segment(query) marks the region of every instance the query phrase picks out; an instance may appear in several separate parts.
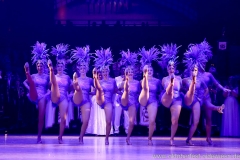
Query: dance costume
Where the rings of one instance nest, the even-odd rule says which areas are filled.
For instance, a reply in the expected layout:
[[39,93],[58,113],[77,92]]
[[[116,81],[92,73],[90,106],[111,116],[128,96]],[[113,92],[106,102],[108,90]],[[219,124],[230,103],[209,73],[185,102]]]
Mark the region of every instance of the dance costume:
[[[180,90],[182,85],[182,80],[180,76],[175,76],[174,80],[173,91],[173,95],[172,104],[169,106],[171,106],[176,102],[178,101],[179,102],[182,104],[182,99],[184,95],[183,94]],[[165,77],[164,77],[162,81],[163,85],[163,87],[166,93],[166,89],[171,82],[171,77],[169,76]]]
[[104,106],[108,103],[114,104],[113,103],[113,94],[114,96],[116,89],[117,91],[117,87],[115,79],[111,78],[107,79],[109,80],[99,80],[99,82],[102,88],[104,95],[104,99],[105,99],[104,103],[100,106],[103,110],[104,108]]
[[[29,94],[27,95],[30,101],[31,101],[37,105],[39,101],[43,98],[48,97],[46,96],[50,93],[48,93],[49,81],[49,76],[45,74],[40,75],[38,74],[32,74],[31,76],[33,81],[34,81],[37,92],[38,98],[36,101],[32,101],[30,98]],[[25,82],[28,82],[26,79]]]
[[[194,99],[191,105],[187,107],[191,107],[190,108],[197,102],[201,103],[200,104],[201,107],[203,103],[204,98],[205,100],[206,95],[205,95],[207,88],[206,84],[199,78],[198,77],[195,85]],[[192,81],[192,77],[187,77],[189,78],[185,78],[183,79],[184,83],[184,89],[185,87],[188,91],[188,89]]]
[[[128,83],[129,87],[129,95],[128,99],[129,97],[128,105],[126,106],[121,105],[124,110],[128,110],[129,107],[133,105],[138,108],[139,107],[139,103],[138,98],[141,90],[141,86],[139,81],[135,80],[130,80],[132,81],[128,81],[129,85]],[[123,84],[121,85],[124,85],[124,82],[122,82]]]
[[78,79],[78,83],[80,87],[82,90],[83,99],[81,103],[82,104],[77,105],[80,106],[81,106],[89,102],[90,104],[91,102],[91,101],[89,93],[91,92],[91,88],[93,85],[93,79],[88,77],[83,78],[79,77],[76,79]]
[[159,105],[159,96],[161,92],[161,81],[158,79],[153,77],[150,79],[148,79],[149,89],[149,98],[146,106],[147,106],[152,103],[157,102]]
[[56,80],[59,88],[60,97],[57,103],[55,104],[59,105],[62,101],[66,99],[68,100],[69,91],[71,84],[72,86],[72,81],[68,75],[62,74],[64,75],[57,75],[59,74],[55,75],[56,76]]

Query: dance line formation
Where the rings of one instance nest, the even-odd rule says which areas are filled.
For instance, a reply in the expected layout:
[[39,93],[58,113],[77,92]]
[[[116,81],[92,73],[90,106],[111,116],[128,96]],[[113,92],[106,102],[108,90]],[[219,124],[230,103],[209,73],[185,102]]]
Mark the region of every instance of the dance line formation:
[[[137,111],[139,107],[144,107],[148,115],[148,145],[153,145],[152,138],[156,126],[155,122],[159,104],[169,109],[171,114],[171,126],[170,145],[175,146],[174,137],[178,128],[178,122],[182,107],[188,107],[191,111],[191,126],[185,143],[190,146],[194,145],[192,138],[197,128],[200,117],[201,108],[203,108],[206,118],[206,140],[209,145],[213,143],[211,139],[212,111],[216,111],[222,114],[226,105],[216,106],[211,103],[209,91],[210,85],[214,84],[218,88],[226,94],[231,93],[231,90],[223,87],[214,77],[211,73],[205,71],[206,64],[212,57],[211,47],[206,40],[198,44],[190,44],[184,54],[183,62],[185,65],[184,78],[176,74],[178,64],[180,63],[178,53],[179,46],[175,44],[166,44],[159,47],[153,46],[151,49],[141,48],[136,52],[132,52],[128,50],[120,52],[121,57],[119,61],[122,76],[110,78],[110,67],[113,63],[113,56],[110,48],[97,50],[93,53],[90,52],[90,46],[78,47],[74,49],[70,49],[68,44],[59,44],[53,47],[50,51],[45,43],[36,42],[32,50],[32,64],[37,66],[37,74],[31,74],[29,64],[27,61],[24,66],[26,77],[24,84],[29,91],[28,98],[38,107],[38,130],[37,143],[42,143],[41,137],[44,124],[44,118],[46,115],[45,126],[51,127],[54,122],[55,107],[59,107],[59,119],[60,127],[58,139],[59,144],[63,143],[63,136],[65,128],[69,126],[69,122],[73,119],[73,110],[74,106],[78,106],[81,111],[81,119],[82,123],[79,138],[79,143],[84,144],[83,138],[85,133],[99,133],[105,136],[105,145],[109,145],[109,135],[114,132],[119,134],[120,117],[123,109],[125,131],[127,135],[126,140],[126,145],[132,145],[130,139],[136,120]],[[161,80],[154,77],[153,62],[158,64],[169,73]],[[76,71],[71,78],[65,71],[68,63],[76,64]],[[135,78],[135,67],[137,63],[141,65],[143,77],[140,81]],[[92,73],[93,77],[87,77],[87,72],[89,71],[91,59],[94,61]],[[57,73],[55,75],[53,64],[50,58],[55,57]],[[111,123],[114,118],[114,124]],[[94,112],[90,111],[94,108]]]

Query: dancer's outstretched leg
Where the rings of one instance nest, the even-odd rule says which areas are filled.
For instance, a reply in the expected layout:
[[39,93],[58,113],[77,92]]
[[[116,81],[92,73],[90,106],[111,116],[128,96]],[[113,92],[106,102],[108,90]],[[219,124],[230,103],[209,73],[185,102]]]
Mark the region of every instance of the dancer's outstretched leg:
[[149,98],[149,91],[148,76],[148,69],[146,69],[148,68],[144,69],[144,76],[142,82],[142,88],[139,98],[139,102],[141,105],[142,106],[146,106]]
[[50,73],[51,90],[51,99],[53,103],[57,103],[60,97],[59,87],[58,86],[55,75],[54,74],[53,68],[51,60],[48,60],[48,65]]
[[169,108],[172,103],[173,97],[173,91],[174,79],[174,75],[171,75],[171,83],[169,83],[168,88],[167,86],[166,91],[163,95],[161,101],[164,106],[168,108]]
[[204,106],[203,104],[205,112],[206,124],[206,136],[207,136],[206,140],[210,146],[211,145],[212,145],[211,135],[212,121],[212,110],[215,110],[219,112],[219,113],[223,113],[223,111],[222,111],[225,107],[224,103],[221,107],[220,105],[219,107],[214,105],[207,99],[206,101],[205,99]]
[[24,66],[25,71],[27,80],[29,84],[29,95],[31,100],[33,101],[37,101],[38,97],[38,96],[35,84],[30,74],[30,70],[28,62],[26,62]]
[[123,106],[127,106],[128,105],[129,97],[129,89],[128,78],[126,78],[124,85],[124,91],[121,98],[121,103]]
[[208,99],[207,97],[205,101],[204,99],[204,103],[205,109],[208,109],[214,111],[218,111],[219,113],[223,113],[223,109],[225,109],[225,105],[223,104],[220,106],[216,106],[211,103],[211,100],[209,96]]
[[104,102],[105,101],[104,94],[104,93],[98,79],[97,72],[97,71],[94,67],[93,71],[93,75],[94,85],[96,89],[96,98],[97,104],[101,106]]
[[196,77],[197,76],[193,75],[193,78],[191,83],[189,87],[189,89],[185,95],[184,100],[186,105],[189,106],[191,105],[194,99],[194,95],[196,86]]
[[73,100],[76,105],[82,104],[81,103],[83,99],[83,95],[82,90],[78,83],[77,74],[74,74],[73,79],[73,85],[75,92],[74,90]]

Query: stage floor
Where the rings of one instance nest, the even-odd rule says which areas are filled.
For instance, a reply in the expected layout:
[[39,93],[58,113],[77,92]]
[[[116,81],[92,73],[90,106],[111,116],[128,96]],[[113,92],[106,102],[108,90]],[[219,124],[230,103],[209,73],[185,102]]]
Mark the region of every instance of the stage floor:
[[84,145],[79,145],[77,136],[64,136],[63,139],[64,144],[58,144],[57,136],[42,136],[43,144],[36,144],[36,136],[26,136],[20,135],[18,136],[0,136],[0,158],[5,160],[10,159],[27,159],[31,160],[40,159],[72,159],[91,160],[95,159],[112,160],[125,160],[129,159],[134,160],[167,159],[236,159],[240,159],[240,138],[213,138],[214,145],[208,146],[204,138],[193,138],[194,146],[186,146],[185,141],[186,137],[176,137],[175,142],[177,146],[169,146],[169,137],[153,137],[154,146],[147,146],[147,137],[132,137],[131,139],[132,145],[128,146],[125,141],[126,137],[109,137],[110,146],[105,146],[104,141],[105,137],[89,136],[84,137]]

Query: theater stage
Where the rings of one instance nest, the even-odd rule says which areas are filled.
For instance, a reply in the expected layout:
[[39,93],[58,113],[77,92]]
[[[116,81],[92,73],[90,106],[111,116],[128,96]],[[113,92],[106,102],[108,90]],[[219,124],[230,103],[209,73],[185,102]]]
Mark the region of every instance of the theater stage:
[[214,145],[210,146],[206,144],[205,138],[194,138],[193,141],[196,146],[186,146],[185,141],[186,137],[176,137],[175,142],[177,146],[169,146],[169,137],[153,137],[154,146],[147,146],[147,137],[132,137],[131,141],[132,145],[128,146],[125,141],[125,137],[110,137],[110,145],[105,147],[104,141],[104,137],[92,136],[86,136],[84,139],[84,145],[79,145],[77,136],[64,136],[63,139],[64,144],[58,144],[57,136],[42,136],[43,144],[36,144],[36,136],[31,136],[21,135],[9,136],[0,135],[0,159],[25,159],[33,160],[38,159],[72,159],[91,160],[95,159],[112,160],[125,160],[129,159],[134,160],[169,159],[236,159],[240,159],[240,138],[213,138]]

